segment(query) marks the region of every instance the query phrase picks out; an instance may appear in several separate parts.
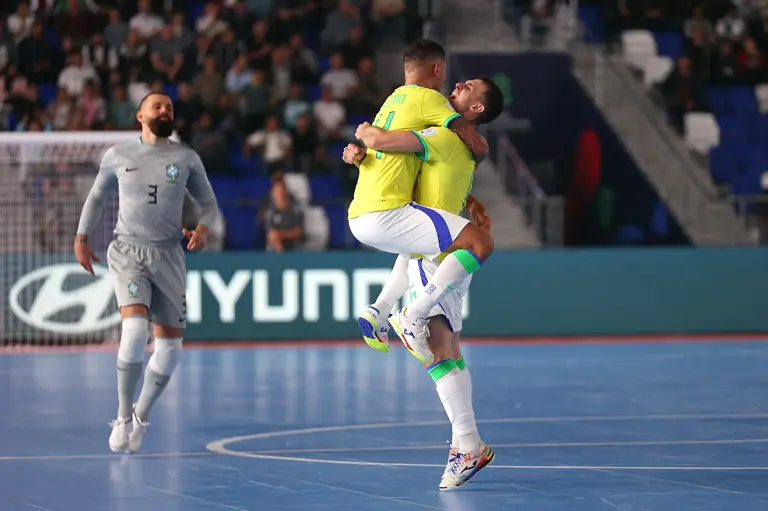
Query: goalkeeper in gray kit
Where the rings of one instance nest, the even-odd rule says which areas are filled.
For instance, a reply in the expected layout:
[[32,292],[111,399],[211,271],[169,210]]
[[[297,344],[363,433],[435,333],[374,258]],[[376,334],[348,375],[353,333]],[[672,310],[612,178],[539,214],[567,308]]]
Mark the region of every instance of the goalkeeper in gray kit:
[[[88,241],[103,211],[108,193],[117,185],[119,196],[119,212],[113,240],[107,251],[107,260],[122,318],[122,330],[117,360],[118,412],[109,441],[111,450],[133,452],[140,448],[150,409],[168,383],[182,356],[182,342],[186,321],[186,265],[181,240],[186,237],[189,250],[201,250],[206,244],[208,229],[218,214],[218,205],[199,156],[187,146],[169,140],[173,130],[174,114],[172,100],[166,95],[154,92],[144,98],[136,115],[142,130],[141,137],[130,142],[113,146],[105,153],[93,186],[83,208],[74,247],[76,258],[85,270],[93,274],[92,261],[99,262]],[[182,211],[186,190],[203,208],[200,223],[194,231],[181,230]],[[136,388],[141,375],[148,341],[150,320],[153,324],[154,349],[146,368],[141,392],[134,405]]]

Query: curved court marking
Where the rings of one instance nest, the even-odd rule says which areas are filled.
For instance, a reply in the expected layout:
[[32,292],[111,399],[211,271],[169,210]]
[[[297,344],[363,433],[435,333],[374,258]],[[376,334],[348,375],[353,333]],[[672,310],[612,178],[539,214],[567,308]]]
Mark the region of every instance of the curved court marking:
[[[337,465],[394,467],[433,468],[445,467],[443,464],[398,463],[356,461],[350,460],[328,460],[312,458],[266,454],[258,452],[235,451],[226,447],[231,444],[263,439],[342,431],[356,431],[370,429],[391,429],[401,427],[419,427],[446,424],[445,420],[411,422],[347,425],[277,431],[219,439],[206,445],[206,449],[217,454],[246,458],[307,463]],[[768,418],[768,414],[703,414],[679,415],[647,415],[550,417],[481,419],[478,423],[586,422],[603,421],[681,420],[726,420],[761,419]],[[768,466],[637,466],[585,465],[492,465],[489,467],[499,469],[538,470],[638,470],[673,471],[768,471]]]

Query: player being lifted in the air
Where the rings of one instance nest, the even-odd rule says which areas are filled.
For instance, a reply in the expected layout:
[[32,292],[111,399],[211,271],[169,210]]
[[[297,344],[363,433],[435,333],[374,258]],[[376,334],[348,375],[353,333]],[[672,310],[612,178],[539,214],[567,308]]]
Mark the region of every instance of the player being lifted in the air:
[[[208,229],[218,214],[218,205],[199,156],[190,147],[168,140],[173,131],[174,115],[172,100],[165,94],[151,93],[142,100],[137,116],[143,133],[136,140],[111,147],[104,155],[94,184],[84,205],[74,246],[77,261],[93,275],[92,261],[99,262],[88,241],[103,211],[108,193],[116,184],[119,192],[119,212],[114,239],[108,248],[107,259],[122,319],[122,331],[117,359],[118,412],[108,443],[113,451],[135,452],[140,448],[150,409],[167,385],[182,356],[182,340],[186,322],[186,263],[181,241],[186,236],[188,250],[201,250],[206,244]],[[200,223],[193,232],[181,229],[182,208],[187,190],[202,208]],[[154,351],[148,362],[140,395],[134,405],[136,388],[142,373],[151,320],[154,332]]]

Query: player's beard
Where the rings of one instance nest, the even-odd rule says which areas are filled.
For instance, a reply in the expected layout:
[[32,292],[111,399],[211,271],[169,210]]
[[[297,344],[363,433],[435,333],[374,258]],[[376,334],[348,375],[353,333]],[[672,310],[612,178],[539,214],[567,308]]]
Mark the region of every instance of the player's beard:
[[151,132],[160,138],[166,138],[170,137],[173,133],[174,126],[173,121],[169,118],[162,117],[158,117],[148,122],[148,125]]

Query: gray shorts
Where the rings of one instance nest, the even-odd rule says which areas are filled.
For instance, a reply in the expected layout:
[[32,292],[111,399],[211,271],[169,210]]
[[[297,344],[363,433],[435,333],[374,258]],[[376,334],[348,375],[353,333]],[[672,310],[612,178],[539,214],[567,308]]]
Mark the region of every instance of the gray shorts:
[[148,306],[151,321],[157,324],[186,329],[186,263],[184,251],[180,245],[172,248],[163,248],[136,244],[114,239],[107,250],[107,259],[110,273],[113,279],[118,306],[143,305]]

